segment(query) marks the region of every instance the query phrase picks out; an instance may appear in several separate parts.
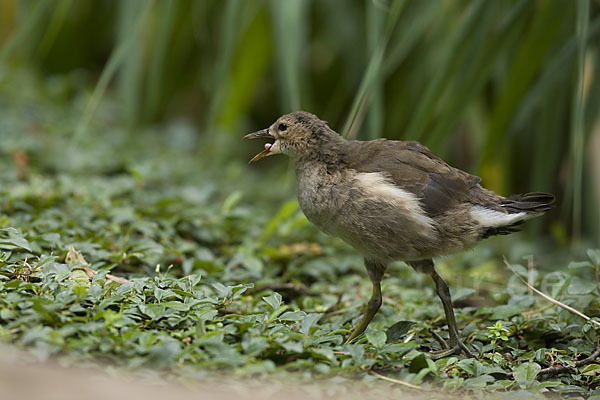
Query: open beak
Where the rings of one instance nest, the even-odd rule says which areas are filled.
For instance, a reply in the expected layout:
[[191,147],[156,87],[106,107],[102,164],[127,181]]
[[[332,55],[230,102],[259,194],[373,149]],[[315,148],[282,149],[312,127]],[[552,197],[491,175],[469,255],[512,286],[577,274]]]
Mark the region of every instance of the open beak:
[[[243,139],[269,138],[274,138],[270,133],[268,128],[255,132],[254,132],[244,136]],[[271,155],[271,148],[272,144],[266,142],[265,146],[265,150],[261,152],[252,158],[249,162],[250,163],[257,161],[267,156]]]

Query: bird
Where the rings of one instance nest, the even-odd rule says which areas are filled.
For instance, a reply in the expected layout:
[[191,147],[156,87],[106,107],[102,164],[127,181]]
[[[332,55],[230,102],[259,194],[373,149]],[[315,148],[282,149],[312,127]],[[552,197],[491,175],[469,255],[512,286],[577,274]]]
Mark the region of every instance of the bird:
[[364,265],[372,284],[372,295],[360,320],[345,342],[351,342],[364,332],[382,304],[381,282],[387,267],[392,261],[403,261],[419,272],[428,274],[433,280],[438,295],[442,303],[448,325],[449,343],[442,349],[431,353],[433,359],[461,353],[473,358],[472,353],[462,340],[457,327],[449,287],[435,269],[434,258],[468,249],[480,241],[494,235],[503,235],[518,231],[524,221],[541,215],[553,207],[555,196],[549,193],[535,192],[503,197],[483,187],[480,178],[449,165],[419,142],[378,139],[366,141],[348,140],[329,127],[327,123],[309,112],[296,111],[280,117],[267,128],[245,135],[244,139],[268,138],[272,142],[264,144],[264,150],[251,159],[250,164],[271,155],[285,154],[293,160],[296,177],[296,192],[300,208],[309,221],[327,234],[339,237],[359,252],[364,258]]

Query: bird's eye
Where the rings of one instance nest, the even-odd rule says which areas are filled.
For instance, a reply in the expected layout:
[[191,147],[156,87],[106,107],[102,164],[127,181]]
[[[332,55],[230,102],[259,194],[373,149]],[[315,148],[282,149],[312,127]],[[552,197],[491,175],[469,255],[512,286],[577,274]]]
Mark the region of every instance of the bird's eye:
[[279,131],[283,131],[287,130],[288,126],[288,125],[284,123],[280,123],[282,124],[279,124],[278,129]]

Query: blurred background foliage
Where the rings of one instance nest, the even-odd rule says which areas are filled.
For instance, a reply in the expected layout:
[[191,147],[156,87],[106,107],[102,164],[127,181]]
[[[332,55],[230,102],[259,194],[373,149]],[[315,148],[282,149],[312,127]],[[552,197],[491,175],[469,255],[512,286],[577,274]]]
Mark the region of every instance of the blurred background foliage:
[[[558,194],[558,207],[533,229],[550,232],[558,242],[567,243],[573,238],[598,243],[600,236],[600,76],[600,2],[596,0],[413,1],[387,0],[270,0],[127,0],[0,0],[0,107],[20,113],[31,104],[62,104],[77,116],[76,123],[57,123],[40,135],[68,137],[76,147],[104,140],[102,130],[89,129],[102,112],[114,119],[122,137],[131,138],[148,135],[148,126],[159,130],[168,142],[172,129],[161,129],[172,121],[185,121],[200,138],[195,149],[198,157],[241,166],[256,150],[256,145],[238,141],[244,133],[267,126],[280,114],[300,109],[313,112],[348,137],[366,140],[379,137],[419,140],[455,166],[480,175],[486,186],[506,195],[526,191],[548,191]],[[273,158],[257,165],[270,180],[289,171]],[[155,154],[160,157],[160,141]]]

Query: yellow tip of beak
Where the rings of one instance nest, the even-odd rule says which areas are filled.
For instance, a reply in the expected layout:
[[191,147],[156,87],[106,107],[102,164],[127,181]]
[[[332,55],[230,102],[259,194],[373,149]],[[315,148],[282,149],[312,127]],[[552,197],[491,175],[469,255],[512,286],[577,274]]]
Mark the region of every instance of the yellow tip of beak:
[[270,150],[265,150],[253,157],[249,162],[249,164],[257,161],[261,159],[270,155]]

